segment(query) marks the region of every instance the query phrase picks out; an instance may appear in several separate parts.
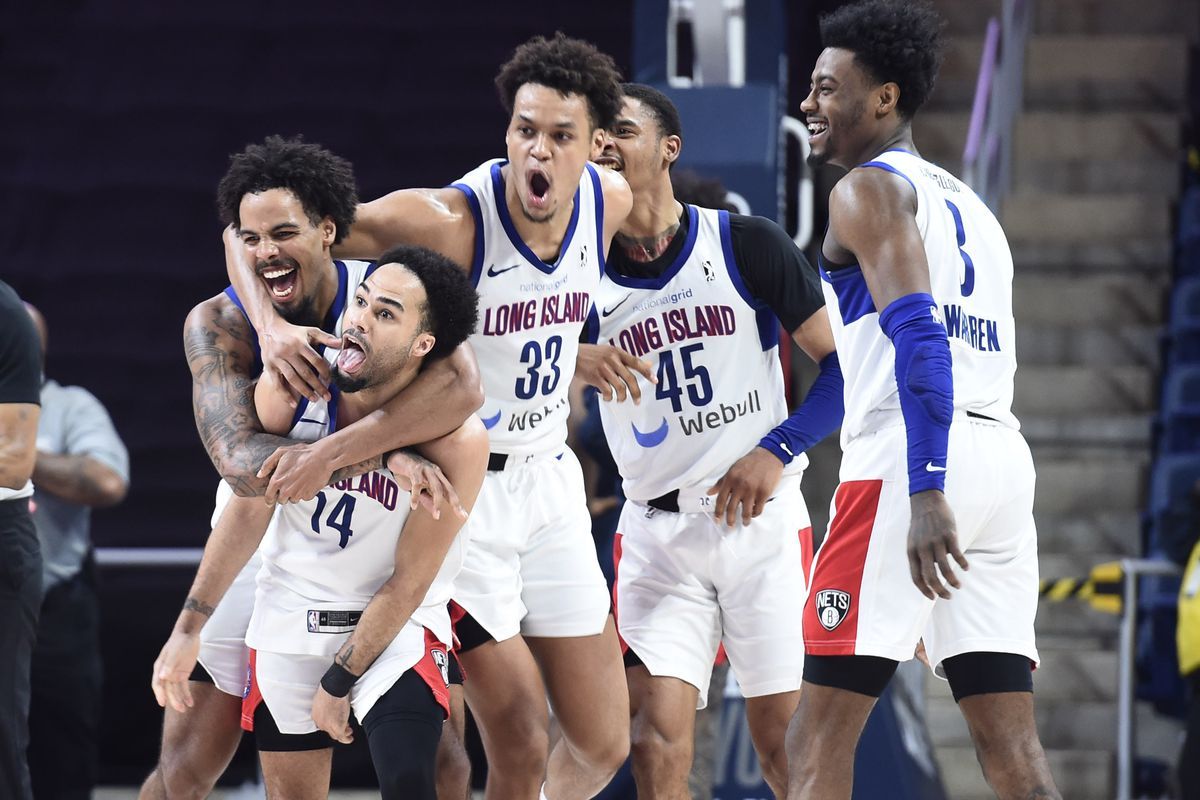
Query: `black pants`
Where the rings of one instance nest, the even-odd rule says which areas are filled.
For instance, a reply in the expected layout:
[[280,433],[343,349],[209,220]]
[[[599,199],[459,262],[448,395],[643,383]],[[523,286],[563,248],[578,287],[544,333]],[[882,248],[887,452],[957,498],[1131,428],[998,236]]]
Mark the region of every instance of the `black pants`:
[[28,498],[0,502],[0,648],[0,797],[13,800],[30,800],[32,796],[26,757],[30,695],[30,673],[41,594],[42,561],[35,529],[28,511]]
[[1200,800],[1200,669],[1189,674],[1188,678],[1190,693],[1185,740],[1181,751],[1178,768],[1182,800]]
[[96,782],[102,683],[98,600],[94,580],[94,567],[90,558],[80,573],[71,579],[53,586],[43,598],[33,659],[29,761],[35,800],[88,800]]

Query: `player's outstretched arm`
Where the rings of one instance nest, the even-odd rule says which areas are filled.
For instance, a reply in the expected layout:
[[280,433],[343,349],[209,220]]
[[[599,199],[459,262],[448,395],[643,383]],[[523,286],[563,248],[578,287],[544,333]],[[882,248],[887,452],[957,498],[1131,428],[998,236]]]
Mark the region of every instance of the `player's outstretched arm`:
[[242,314],[223,294],[196,305],[187,317],[184,328],[185,355],[192,375],[194,416],[202,442],[215,468],[240,496],[260,495],[265,491],[266,481],[258,478],[257,473],[265,458],[278,448],[290,444],[288,439],[264,433],[254,408],[253,333]]
[[330,482],[379,467],[381,454],[433,440],[457,429],[479,409],[484,399],[478,365],[469,343],[465,342],[444,358],[428,360],[418,376],[402,391],[383,406],[357,422],[312,443],[281,449],[265,461],[260,474],[270,478],[266,499],[275,502],[290,502],[309,499]]
[[474,220],[466,197],[461,191],[451,188],[433,189],[415,188],[395,191],[377,199],[358,206],[355,221],[348,236],[334,247],[335,254],[342,258],[373,260],[389,248],[401,244],[418,245],[439,252],[466,269],[472,263],[474,248]]
[[906,427],[909,482],[912,511],[908,548],[911,577],[919,590],[930,599],[952,597],[942,580],[956,588],[961,585],[950,564],[951,557],[967,570],[967,562],[958,546],[954,517],[944,497],[949,431],[954,412],[952,362],[948,339],[936,301],[932,297],[928,263],[916,219],[916,192],[904,178],[873,168],[854,169],[836,186],[830,197],[830,236],[836,259],[838,248],[852,254],[859,263],[879,317],[879,325],[895,346],[895,370],[901,408]]
[[[443,513],[436,520],[423,506],[410,512],[397,544],[393,574],[375,594],[364,611],[354,631],[336,655],[314,698],[313,720],[336,739],[344,742],[350,740],[348,694],[353,684],[369,667],[394,638],[422,602],[464,520],[459,514]],[[481,487],[488,461],[488,438],[482,423],[472,418],[455,432],[425,448],[425,452],[435,455],[465,508],[471,509]]]
[[151,687],[160,706],[170,705],[175,711],[184,712],[193,705],[188,683],[199,653],[201,630],[237,575],[258,547],[271,519],[273,508],[256,498],[243,498],[234,496],[227,504],[208,540],[194,581],[172,632],[154,664]]

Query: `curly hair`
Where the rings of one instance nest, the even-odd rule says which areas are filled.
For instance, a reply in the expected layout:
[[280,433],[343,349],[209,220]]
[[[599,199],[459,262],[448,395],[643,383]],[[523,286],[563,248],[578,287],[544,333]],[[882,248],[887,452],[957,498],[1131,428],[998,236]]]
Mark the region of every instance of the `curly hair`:
[[300,136],[290,139],[270,135],[262,144],[250,144],[242,152],[231,155],[229,168],[218,184],[217,205],[222,222],[240,227],[240,203],[244,195],[279,188],[287,189],[297,197],[310,221],[315,225],[328,215],[336,225],[335,244],[346,236],[355,218],[358,201],[352,164],[317,144],[305,143]]
[[588,42],[568,37],[560,31],[551,40],[538,35],[516,48],[512,57],[501,68],[495,80],[501,102],[511,117],[516,94],[521,86],[530,83],[542,85],[557,90],[561,95],[578,94],[586,98],[593,128],[608,128],[620,109],[622,100],[621,76],[612,58]]
[[434,251],[414,245],[398,245],[382,254],[377,261],[378,265],[399,264],[415,274],[425,288],[426,300],[422,312],[420,332],[429,331],[435,338],[435,343],[427,357],[432,359],[448,355],[474,332],[478,318],[478,293],[465,272],[454,262]]
[[862,0],[834,11],[819,21],[823,46],[853,51],[858,64],[878,82],[895,82],[900,89],[897,110],[902,119],[910,119],[925,102],[932,91],[942,59],[942,35],[943,21],[927,0]]

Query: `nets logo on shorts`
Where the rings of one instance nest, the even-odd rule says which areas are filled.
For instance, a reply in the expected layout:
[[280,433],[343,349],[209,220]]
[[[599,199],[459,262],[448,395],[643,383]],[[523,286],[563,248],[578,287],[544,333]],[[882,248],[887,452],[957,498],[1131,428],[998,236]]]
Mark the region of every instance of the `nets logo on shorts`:
[[446,651],[438,647],[430,648],[430,654],[434,663],[438,668],[445,684],[449,687],[448,662],[448,657]]
[[817,615],[820,623],[826,630],[832,631],[847,617],[852,597],[848,592],[834,589],[825,589],[817,592],[815,598]]

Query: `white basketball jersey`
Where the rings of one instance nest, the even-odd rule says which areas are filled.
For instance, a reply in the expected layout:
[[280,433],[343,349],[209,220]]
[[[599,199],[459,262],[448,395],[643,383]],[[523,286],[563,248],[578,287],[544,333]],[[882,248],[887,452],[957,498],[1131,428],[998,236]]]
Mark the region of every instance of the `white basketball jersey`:
[[[368,602],[394,572],[396,544],[409,512],[410,494],[400,488],[390,470],[382,469],[331,484],[309,501],[278,506],[259,550],[264,565],[258,574],[255,606],[246,639],[250,647],[277,652],[333,656],[348,636]],[[453,580],[462,564],[462,542],[458,537],[412,621],[429,628],[444,642],[452,641],[446,604],[450,599]],[[289,438],[312,442],[336,430],[339,392],[334,386],[330,402],[301,401],[295,413]],[[335,306],[345,307],[358,284],[372,271],[364,262],[345,262],[349,267]],[[336,349],[325,355],[332,362],[336,358]],[[341,333],[340,312],[335,334]]]
[[[954,408],[983,415],[1017,429],[1020,424],[1011,411],[1016,363],[1012,295],[1013,263],[1006,237],[992,212],[969,187],[939,167],[903,150],[889,150],[859,168],[880,168],[904,178],[914,187],[917,197],[916,222],[924,244],[933,295],[949,337],[953,366]],[[845,416],[842,428],[842,446],[860,435],[899,421],[901,414],[895,372],[895,349],[880,327],[879,316],[858,265],[829,265],[822,257],[820,266],[827,304],[845,383]]]
[[566,442],[569,385],[574,374],[579,337],[593,300],[603,263],[603,195],[599,177],[591,164],[587,165],[574,196],[572,215],[555,264],[543,263],[520,238],[506,205],[502,159],[481,164],[452,186],[466,193],[475,217],[476,237],[472,276],[480,296],[478,327],[470,339],[480,365],[486,401],[478,413],[489,432],[491,451],[517,455],[540,455],[560,450]]
[[[587,332],[589,341],[613,345],[655,365],[657,386],[638,375],[641,402],[600,402],[600,411],[607,438],[620,471],[626,497],[644,502],[677,489],[708,488],[788,415],[778,349],[779,323],[771,310],[750,295],[734,262],[728,213],[684,205],[689,218],[687,237],[676,259],[659,278],[632,278],[606,267]],[[804,470],[808,457],[799,453],[787,468],[788,474]]]

